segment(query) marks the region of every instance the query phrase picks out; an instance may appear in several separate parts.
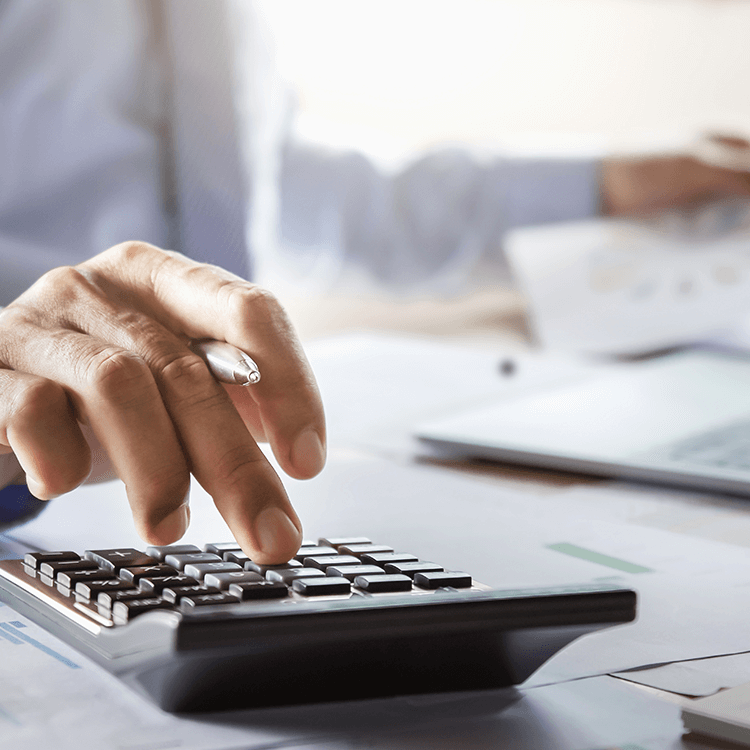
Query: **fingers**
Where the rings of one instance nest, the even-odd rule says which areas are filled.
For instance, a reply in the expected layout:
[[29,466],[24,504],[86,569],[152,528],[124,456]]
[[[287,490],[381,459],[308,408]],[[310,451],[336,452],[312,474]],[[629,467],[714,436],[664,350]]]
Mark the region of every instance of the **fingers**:
[[[223,272],[177,257],[183,285],[165,295],[166,305],[144,278],[148,269],[112,263],[121,251],[99,255],[100,264],[53,271],[0,315],[0,359],[15,370],[47,377],[63,387],[76,417],[93,430],[125,482],[139,534],[152,543],[168,544],[183,534],[188,522],[187,495],[190,471],[213,497],[241,547],[262,563],[287,561],[298,549],[302,528],[280,481],[252,436],[269,436],[283,466],[296,476],[310,476],[322,467],[324,427],[317,387],[282,310],[275,301],[250,307],[254,314],[233,321],[230,304],[221,312],[221,299],[201,311],[192,302],[212,292],[218,296],[226,283],[241,288],[251,299],[268,297],[255,288]],[[231,399],[210,374],[202,360],[187,349],[186,338],[210,336],[230,340],[234,331],[235,344],[252,353],[262,368],[264,380],[277,382],[263,394],[252,388],[233,390]],[[147,246],[152,278],[171,255]],[[176,295],[183,296],[188,314],[181,312]],[[227,330],[223,336],[215,326],[222,318]],[[308,435],[313,430],[312,461]]]
[[71,405],[62,387],[48,379],[2,369],[0,373],[0,388],[3,398],[0,402],[0,445],[6,446],[14,452],[25,473],[29,489],[38,499],[47,500],[73,489],[85,480],[91,468],[91,461],[88,446],[79,428]]
[[176,253],[167,253],[148,245],[128,243],[97,257],[82,267],[98,275],[105,271],[107,278],[115,278],[135,305],[172,331],[181,331],[190,338],[213,338],[226,341],[249,353],[258,364],[263,377],[259,383],[240,392],[233,390],[232,397],[238,411],[248,425],[259,424],[270,443],[277,459],[284,470],[295,478],[308,478],[318,473],[325,463],[325,422],[322,404],[313,374],[294,331],[283,309],[271,294],[221,269],[196,263]]
[[125,483],[138,533],[149,542],[158,544],[174,542],[187,528],[186,502],[189,485],[189,468],[175,430],[148,366],[131,352],[104,343],[90,336],[64,329],[54,332],[55,347],[50,347],[49,340],[35,325],[17,318],[13,327],[14,347],[7,346],[7,337],[3,337],[2,359],[15,369],[38,375],[42,372],[66,394],[78,419],[91,427],[113,462],[118,474]]

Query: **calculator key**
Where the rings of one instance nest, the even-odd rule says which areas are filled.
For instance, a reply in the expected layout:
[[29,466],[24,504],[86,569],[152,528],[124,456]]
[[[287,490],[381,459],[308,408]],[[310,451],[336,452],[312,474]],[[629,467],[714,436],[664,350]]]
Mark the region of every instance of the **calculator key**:
[[214,554],[220,557],[226,552],[235,551],[241,551],[240,545],[235,542],[224,542],[222,543],[212,543],[205,545],[205,552]]
[[66,588],[73,589],[78,582],[85,581],[91,581],[115,578],[114,572],[97,568],[90,570],[66,571],[59,571],[56,576],[55,580],[57,584]]
[[94,562],[102,568],[106,570],[116,571],[124,567],[134,567],[152,564],[157,562],[153,557],[133,548],[120,548],[116,549],[94,550],[86,550],[83,557]]
[[219,573],[237,571],[243,571],[242,567],[234,563],[220,561],[218,562],[208,562],[186,565],[184,569],[185,574],[202,581],[206,574],[211,573]]
[[184,610],[192,610],[200,607],[209,606],[231,604],[239,603],[240,599],[236,596],[227,592],[220,592],[222,591],[183,597],[180,600],[180,607]]
[[200,552],[194,553],[167,555],[164,560],[165,563],[179,570],[183,570],[187,564],[210,562],[222,562],[222,558],[218,555],[214,553]]
[[24,557],[24,564],[35,570],[39,570],[42,563],[47,562],[52,562],[73,561],[80,560],[80,556],[76,553],[72,551],[52,551],[50,552],[39,552],[27,553]]
[[218,573],[210,573],[205,576],[203,580],[204,584],[222,590],[228,589],[231,583],[256,582],[264,580],[260,574],[253,572],[241,570],[233,571]]
[[183,586],[197,585],[198,581],[194,578],[183,574],[174,574],[174,575],[151,579],[147,578],[142,578],[139,582],[139,589],[153,596],[161,593],[164,589]]
[[406,553],[384,552],[377,553],[362,554],[361,558],[364,563],[384,566],[390,563],[405,562],[417,562],[419,558],[414,555]]
[[293,568],[298,567],[302,567],[302,563],[299,561],[294,559],[282,564],[270,565],[261,565],[253,561],[249,561],[243,566],[245,570],[259,573],[261,575],[266,576],[266,573],[270,570],[276,570]]
[[165,589],[160,593],[163,599],[173,604],[178,604],[184,596],[191,596],[218,592],[218,588],[204,586],[199,584],[194,585],[170,588]]
[[270,581],[274,581],[283,583],[290,586],[292,581],[302,578],[325,577],[325,573],[317,568],[303,567],[298,568],[291,568],[276,570],[269,570],[266,574],[266,579]]
[[314,556],[333,555],[337,555],[337,550],[329,546],[316,546],[310,547],[301,547],[298,553],[293,558],[301,562],[303,562],[306,557]]
[[112,607],[116,601],[122,601],[136,599],[154,598],[149,594],[140,590],[131,588],[129,589],[110,591],[103,591],[98,594],[97,603],[100,613],[111,613]]
[[79,582],[75,585],[75,593],[77,598],[86,601],[96,601],[99,594],[105,591],[111,591],[132,590],[132,584],[116,578],[97,581]]
[[171,566],[157,563],[153,565],[123,568],[119,570],[119,575],[122,580],[136,584],[143,578],[156,578],[169,576],[177,574],[177,570]]
[[363,537],[332,537],[328,538],[320,538],[317,543],[322,546],[328,546],[337,548],[343,545],[360,544],[372,544],[372,542],[369,538]]
[[430,562],[419,561],[417,562],[399,562],[389,563],[384,566],[387,573],[402,574],[407,575],[413,578],[416,573],[431,572],[442,572],[445,570],[440,566]]
[[317,568],[325,571],[331,565],[343,566],[348,565],[360,565],[359,558],[349,555],[323,555],[321,556],[313,556],[304,558],[304,566]]
[[98,569],[98,566],[91,560],[77,560],[55,561],[42,562],[39,568],[39,574],[54,578],[58,571],[67,570],[73,571],[78,570],[89,570]]
[[407,576],[399,574],[382,574],[380,575],[367,575],[357,576],[353,582],[356,587],[369,593],[378,593],[391,592],[410,591],[412,587],[412,580]]
[[180,545],[154,546],[147,546],[146,553],[159,561],[163,562],[166,556],[172,554],[179,554],[200,553],[201,549],[195,545],[185,544]]
[[234,583],[229,586],[229,593],[233,594],[244,601],[281,598],[287,597],[289,592],[287,587],[283,582],[262,580],[257,582],[252,582]]
[[160,598],[154,597],[141,599],[130,599],[118,601],[113,604],[112,611],[112,615],[116,624],[125,624],[137,616],[146,612],[157,610],[174,610],[174,606]]
[[346,578],[327,576],[320,578],[316,577],[310,578],[299,578],[293,581],[293,587],[294,591],[304,596],[315,596],[349,594],[351,591],[351,587],[350,583]]
[[374,565],[360,565],[331,566],[326,569],[326,574],[330,576],[335,576],[344,577],[351,581],[360,575],[386,575],[383,569]]
[[338,548],[339,554],[348,554],[360,557],[365,554],[378,553],[393,553],[394,549],[385,545],[365,544],[352,544],[350,545],[342,545]]
[[241,550],[239,551],[224,552],[222,556],[225,562],[233,562],[243,567],[246,562],[250,561],[250,557]]
[[445,587],[462,588],[470,588],[472,584],[472,578],[467,574],[460,572],[432,572],[416,573],[414,577],[414,583],[421,588],[429,589],[433,589]]

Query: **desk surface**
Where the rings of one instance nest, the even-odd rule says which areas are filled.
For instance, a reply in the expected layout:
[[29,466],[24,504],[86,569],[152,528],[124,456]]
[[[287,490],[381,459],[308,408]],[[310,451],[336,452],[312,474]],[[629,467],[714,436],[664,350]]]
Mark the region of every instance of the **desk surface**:
[[[108,735],[101,726],[76,722],[77,706],[94,699],[96,680],[103,694],[114,689],[107,675],[102,675],[69,699],[69,706],[52,729],[59,747],[87,745],[86,738],[98,738],[91,746],[113,748],[182,746],[188,748],[278,747],[343,748],[421,749],[426,748],[489,748],[590,750],[621,747],[630,750],[659,750],[698,746],[683,739],[679,711],[683,698],[608,675],[474,696],[416,698],[360,704],[277,710],[195,720],[173,719],[142,705],[139,698],[117,694],[111,709],[112,732]],[[365,300],[342,297],[283,300],[304,341],[314,344],[321,336],[360,329],[407,332],[461,342],[492,351],[527,351],[531,348],[522,301],[516,293],[481,294],[458,302]],[[733,528],[737,541],[750,540],[750,512],[739,502],[724,498],[668,497],[658,506],[625,491],[617,499],[620,514],[653,530],[675,530],[711,540]],[[602,481],[573,475],[477,464],[450,467],[452,477],[469,476],[509,493],[520,507],[546,496],[552,509],[560,492],[594,508]],[[4,737],[2,708],[17,705],[44,695],[45,687],[2,673],[2,642],[0,638],[0,737]],[[330,507],[312,509],[312,482],[306,499],[302,484],[298,498],[312,524],[326,522]],[[459,548],[455,554],[467,557],[467,567],[479,560],[479,552]],[[362,523],[389,523],[369,508]],[[86,514],[91,524],[97,525],[93,487],[87,489],[94,503]],[[55,528],[54,506],[38,522]],[[118,506],[125,526],[129,522],[124,493]],[[196,506],[193,527],[210,528],[199,521],[201,509]],[[446,466],[436,465],[426,470],[443,476]],[[37,748],[52,737],[46,727]],[[714,742],[700,747],[717,749],[724,746]],[[418,528],[403,529],[404,539]]]

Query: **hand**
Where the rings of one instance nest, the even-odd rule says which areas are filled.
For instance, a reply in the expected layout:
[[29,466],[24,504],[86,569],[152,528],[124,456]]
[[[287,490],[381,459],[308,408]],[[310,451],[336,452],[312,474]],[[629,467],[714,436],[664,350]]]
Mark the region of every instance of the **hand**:
[[[269,564],[290,560],[301,542],[301,526],[281,482],[255,441],[269,440],[282,469],[295,478],[309,478],[320,471],[325,461],[325,428],[323,410],[315,381],[289,320],[272,294],[229,273],[143,243],[124,243],[77,266],[51,270],[0,314],[0,452],[13,451],[26,473],[29,489],[40,499],[49,499],[79,486],[91,471],[91,451],[84,433],[90,430],[102,445],[125,485],[138,532],[149,544],[170,544],[182,536],[189,523],[188,493],[191,472],[211,496],[242,549],[260,563]],[[185,344],[194,337],[224,340],[253,355],[262,373],[262,381],[251,387],[221,386]]]
[[[687,207],[726,197],[750,197],[750,171],[746,165],[750,163],[750,143],[742,139],[723,136],[711,136],[703,142],[712,157],[711,161],[689,155],[681,155],[635,158],[614,158],[605,160],[602,166],[601,179],[602,210],[604,214],[616,216],[643,216],[674,207]],[[715,158],[723,152],[725,158]]]

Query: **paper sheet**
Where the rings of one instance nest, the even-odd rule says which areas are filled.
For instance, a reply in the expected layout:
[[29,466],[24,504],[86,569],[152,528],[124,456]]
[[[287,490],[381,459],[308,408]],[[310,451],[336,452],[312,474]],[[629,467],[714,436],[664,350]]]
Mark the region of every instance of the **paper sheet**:
[[10,609],[0,606],[0,631],[11,638],[0,637],[0,737],[3,747],[31,750],[95,748],[99,750],[239,750],[282,748],[389,750],[448,749],[477,750],[511,746],[515,750],[579,750],[622,747],[661,750],[675,743],[681,732],[678,707],[607,677],[521,691],[511,689],[460,695],[420,696],[343,704],[316,705],[185,717],[165,714],[120,685],[116,679]]
[[614,674],[618,678],[669,692],[692,697],[702,697],[714,694],[720,690],[739,686],[750,682],[750,653],[744,653],[675,663],[649,669],[628,671]]
[[750,203],[742,201],[711,205],[692,215],[673,214],[649,224],[618,220],[599,220],[516,230],[506,240],[506,252],[517,279],[529,300],[532,326],[539,341],[547,348],[571,351],[628,354],[645,352],[690,343],[740,322],[750,311]]
[[[537,354],[513,350],[497,351],[469,348],[418,337],[366,333],[339,336],[306,345],[306,351],[316,376],[326,408],[329,436],[331,444],[365,446],[387,455],[403,456],[413,452],[414,442],[411,436],[415,425],[443,415],[504,398],[545,385],[576,380],[606,367],[604,363],[572,356]],[[503,374],[502,364],[512,362],[511,374]]]

